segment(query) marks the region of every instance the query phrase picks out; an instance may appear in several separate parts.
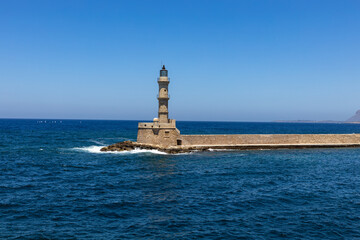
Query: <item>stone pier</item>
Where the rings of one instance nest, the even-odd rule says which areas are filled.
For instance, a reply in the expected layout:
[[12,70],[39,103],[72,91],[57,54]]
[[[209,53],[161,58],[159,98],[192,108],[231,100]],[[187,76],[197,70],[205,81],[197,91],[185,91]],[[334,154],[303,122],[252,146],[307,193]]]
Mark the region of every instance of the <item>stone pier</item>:
[[170,81],[168,77],[168,71],[164,65],[160,71],[160,76],[157,81],[159,86],[158,97],[158,117],[153,119],[153,122],[142,122],[138,124],[138,131],[137,142],[128,142],[118,143],[102,149],[102,151],[118,151],[129,150],[137,148],[156,149],[170,153],[183,152],[198,150],[200,151],[212,149],[269,149],[292,148],[323,148],[346,147],[360,147],[360,134],[247,134],[213,135],[181,135],[179,130],[176,127],[176,121],[173,119],[169,119],[168,102],[170,98],[168,88]]

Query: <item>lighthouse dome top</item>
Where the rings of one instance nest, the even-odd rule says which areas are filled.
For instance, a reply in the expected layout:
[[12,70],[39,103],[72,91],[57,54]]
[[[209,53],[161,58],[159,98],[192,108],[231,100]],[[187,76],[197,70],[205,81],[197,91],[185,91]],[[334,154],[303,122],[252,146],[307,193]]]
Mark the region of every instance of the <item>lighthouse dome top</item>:
[[168,70],[166,70],[165,65],[163,65],[161,70],[160,71],[160,77],[167,77],[168,75]]

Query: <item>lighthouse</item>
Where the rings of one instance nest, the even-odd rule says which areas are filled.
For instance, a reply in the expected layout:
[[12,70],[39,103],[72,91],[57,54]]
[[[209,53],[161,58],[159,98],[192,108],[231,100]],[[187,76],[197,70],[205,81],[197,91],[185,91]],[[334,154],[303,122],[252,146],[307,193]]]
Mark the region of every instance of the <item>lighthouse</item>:
[[141,144],[145,144],[156,145],[161,147],[165,147],[181,145],[182,143],[180,132],[176,127],[176,121],[173,119],[169,119],[168,104],[169,99],[168,88],[170,82],[168,76],[168,71],[165,67],[165,64],[160,71],[160,75],[157,79],[158,84],[159,88],[157,97],[158,99],[158,117],[153,119],[153,122],[142,122],[138,123],[138,131],[137,142]]
[[159,123],[169,123],[168,112],[168,105],[169,97],[168,90],[168,86],[170,82],[168,76],[168,70],[166,70],[165,65],[163,65],[161,70],[160,71],[160,76],[158,79],[159,90],[158,97],[158,101],[159,105],[158,114]]

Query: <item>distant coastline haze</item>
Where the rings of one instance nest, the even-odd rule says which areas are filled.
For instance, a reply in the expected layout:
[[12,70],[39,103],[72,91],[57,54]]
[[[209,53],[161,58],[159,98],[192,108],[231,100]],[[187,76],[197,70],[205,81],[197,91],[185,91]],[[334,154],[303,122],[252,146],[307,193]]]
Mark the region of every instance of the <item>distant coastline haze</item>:
[[0,1],[0,118],[77,119],[150,120],[157,114],[157,82],[158,70],[164,63],[171,73],[169,117],[177,120],[212,121],[265,121],[299,119],[345,121],[360,107],[358,99],[360,68],[360,1],[327,1],[237,1],[233,0],[217,1],[30,1]]
[[360,122],[360,110],[359,110],[354,114],[356,115],[354,115],[350,118],[345,121],[350,122]]

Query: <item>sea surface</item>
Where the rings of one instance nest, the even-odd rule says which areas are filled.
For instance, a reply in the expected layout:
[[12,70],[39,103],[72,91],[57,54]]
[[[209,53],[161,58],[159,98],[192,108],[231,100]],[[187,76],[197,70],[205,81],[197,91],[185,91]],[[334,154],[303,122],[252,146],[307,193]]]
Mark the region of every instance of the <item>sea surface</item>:
[[[244,151],[215,151],[173,155],[155,151],[138,150],[119,153],[100,153],[100,147],[126,140],[136,140],[137,121],[45,120],[14,120],[0,119],[0,239],[216,239],[360,239],[360,148],[288,150]],[[183,134],[276,133],[360,133],[360,125],[346,124],[212,122],[177,122],[178,127]]]

